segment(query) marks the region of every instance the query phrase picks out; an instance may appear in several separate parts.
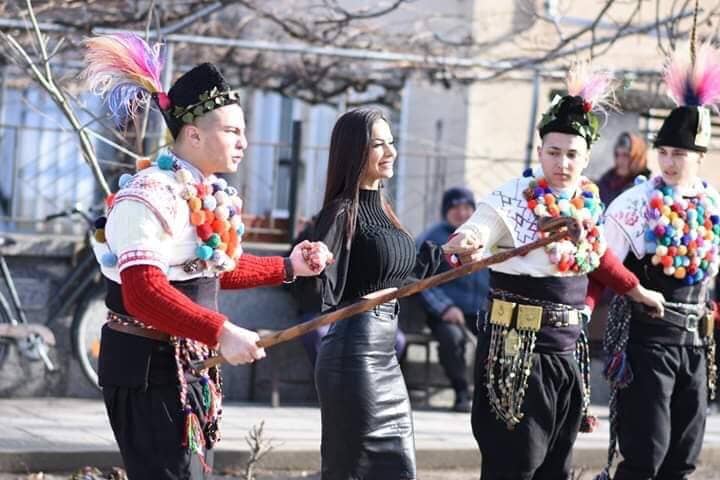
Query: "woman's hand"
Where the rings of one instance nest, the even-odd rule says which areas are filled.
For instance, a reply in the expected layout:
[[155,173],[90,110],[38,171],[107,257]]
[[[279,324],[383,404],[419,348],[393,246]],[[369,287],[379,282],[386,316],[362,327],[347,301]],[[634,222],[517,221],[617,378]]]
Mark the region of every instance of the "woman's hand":
[[326,267],[334,262],[333,254],[329,250],[327,246],[322,242],[311,242],[306,240],[296,245],[290,255],[290,259],[296,276],[314,276],[320,274]]

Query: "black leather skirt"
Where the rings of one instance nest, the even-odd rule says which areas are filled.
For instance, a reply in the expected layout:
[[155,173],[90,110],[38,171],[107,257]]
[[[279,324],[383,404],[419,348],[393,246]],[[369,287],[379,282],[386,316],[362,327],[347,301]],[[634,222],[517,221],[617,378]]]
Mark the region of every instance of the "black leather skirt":
[[398,307],[396,301],[378,306],[373,310],[333,324],[322,342],[317,361],[315,375],[322,416],[322,480],[411,480],[416,478],[416,471],[413,427],[407,390],[395,353],[395,341]]

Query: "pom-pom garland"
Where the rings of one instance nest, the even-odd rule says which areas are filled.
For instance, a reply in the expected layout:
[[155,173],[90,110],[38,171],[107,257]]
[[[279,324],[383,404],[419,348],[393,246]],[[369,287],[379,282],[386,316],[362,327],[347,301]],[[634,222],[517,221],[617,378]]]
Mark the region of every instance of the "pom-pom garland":
[[600,199],[598,186],[584,178],[580,186],[581,193],[571,198],[556,195],[550,188],[546,178],[532,179],[524,194],[529,209],[539,218],[573,217],[577,219],[583,227],[583,234],[577,246],[568,240],[551,243],[546,249],[550,262],[556,265],[558,271],[565,272],[587,273],[597,268],[606,248],[604,238],[598,226],[600,222],[603,210],[603,205]]

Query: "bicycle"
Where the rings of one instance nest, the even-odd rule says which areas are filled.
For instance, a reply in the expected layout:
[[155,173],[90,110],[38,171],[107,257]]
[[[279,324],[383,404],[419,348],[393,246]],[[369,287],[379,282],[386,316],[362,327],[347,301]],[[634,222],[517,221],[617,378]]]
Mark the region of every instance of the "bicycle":
[[42,220],[47,222],[60,218],[81,217],[88,225],[83,249],[78,253],[74,267],[63,281],[60,288],[50,296],[51,300],[47,306],[49,314],[46,322],[42,324],[28,322],[25,309],[21,303],[13,277],[3,254],[3,249],[16,243],[11,237],[0,235],[0,270],[9,294],[9,301],[0,290],[0,369],[6,360],[11,345],[15,345],[20,353],[20,357],[34,361],[42,360],[48,373],[58,369],[50,356],[55,343],[55,338],[50,326],[74,307],[70,332],[73,357],[77,360],[84,375],[98,389],[97,362],[99,354],[101,328],[105,321],[105,283],[91,247],[91,238],[94,222],[90,214],[76,207],[47,216]]

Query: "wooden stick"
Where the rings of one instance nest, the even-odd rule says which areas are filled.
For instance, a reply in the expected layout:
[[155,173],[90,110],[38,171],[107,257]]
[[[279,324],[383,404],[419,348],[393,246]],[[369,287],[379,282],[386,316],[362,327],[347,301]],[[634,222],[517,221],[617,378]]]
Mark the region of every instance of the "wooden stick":
[[[311,320],[260,338],[256,345],[263,348],[267,348],[296,338],[321,327],[369,310],[389,301],[410,296],[427,289],[432,288],[478,271],[491,265],[497,264],[518,256],[523,256],[536,249],[569,237],[576,241],[580,233],[580,228],[576,220],[566,217],[560,217],[547,222],[544,230],[556,230],[548,236],[514,249],[508,250],[419,281],[410,284],[398,289],[387,289],[370,294],[356,302],[325,314],[320,315]],[[225,362],[223,356],[215,356],[203,361],[196,361],[191,363],[191,367],[197,370],[213,367]]]

